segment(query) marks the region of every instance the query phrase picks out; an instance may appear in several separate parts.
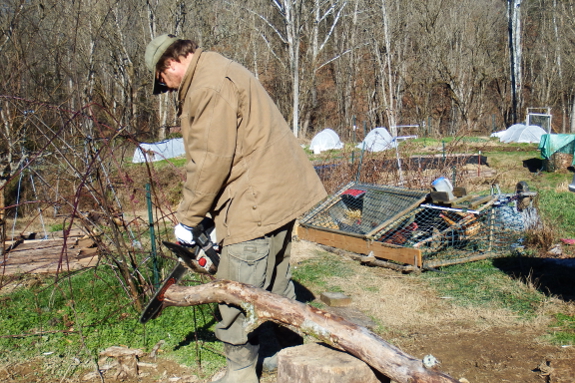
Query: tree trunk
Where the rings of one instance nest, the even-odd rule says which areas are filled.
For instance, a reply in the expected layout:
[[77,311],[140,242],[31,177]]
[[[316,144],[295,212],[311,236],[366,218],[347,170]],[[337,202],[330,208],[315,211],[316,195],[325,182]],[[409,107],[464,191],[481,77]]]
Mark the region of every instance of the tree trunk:
[[[5,247],[5,240],[6,236],[5,229],[6,225],[5,224],[5,213],[4,206],[5,208],[4,189],[8,182],[0,181],[0,257],[4,257]],[[0,258],[0,262],[4,260],[3,258]]]
[[390,378],[400,383],[445,383],[458,381],[436,370],[425,368],[421,361],[405,353],[396,347],[389,344],[367,329],[327,312],[255,287],[237,282],[222,280],[217,280],[209,283],[188,287],[174,285],[165,292],[165,306],[191,306],[209,303],[225,303],[242,307],[247,317],[247,332],[251,331],[264,322],[269,320],[292,327],[298,328],[302,331],[351,354],[357,357]]

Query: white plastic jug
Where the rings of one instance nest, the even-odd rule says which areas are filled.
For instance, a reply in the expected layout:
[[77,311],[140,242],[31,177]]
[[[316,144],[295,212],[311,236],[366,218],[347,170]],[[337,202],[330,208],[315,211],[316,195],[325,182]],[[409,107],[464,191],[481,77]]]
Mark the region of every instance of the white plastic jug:
[[440,177],[438,178],[432,182],[432,185],[435,190],[435,191],[439,191],[446,192],[447,193],[450,200],[454,198],[453,193],[453,187],[449,180],[444,177]]

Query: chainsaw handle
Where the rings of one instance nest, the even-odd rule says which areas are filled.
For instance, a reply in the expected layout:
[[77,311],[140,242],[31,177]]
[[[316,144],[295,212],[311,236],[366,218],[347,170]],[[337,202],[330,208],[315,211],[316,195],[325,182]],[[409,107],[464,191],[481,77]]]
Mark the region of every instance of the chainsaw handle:
[[192,233],[195,241],[200,247],[216,268],[217,269],[219,265],[220,259],[219,255],[215,248],[213,243],[210,237],[210,233],[215,229],[214,221],[206,216],[197,226],[192,229]]

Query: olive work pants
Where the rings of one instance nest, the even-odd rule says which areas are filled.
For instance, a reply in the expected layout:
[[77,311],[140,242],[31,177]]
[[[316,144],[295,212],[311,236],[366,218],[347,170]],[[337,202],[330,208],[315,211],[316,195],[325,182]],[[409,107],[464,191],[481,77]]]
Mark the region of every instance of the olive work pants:
[[[291,276],[290,262],[291,240],[294,221],[291,222],[260,238],[222,247],[219,267],[216,275],[218,279],[225,279],[249,284],[295,300],[295,292]],[[245,331],[243,324],[246,319],[242,310],[235,306],[220,304],[219,308],[222,319],[216,326],[215,335],[221,341],[235,345],[245,344],[248,340],[248,335]]]

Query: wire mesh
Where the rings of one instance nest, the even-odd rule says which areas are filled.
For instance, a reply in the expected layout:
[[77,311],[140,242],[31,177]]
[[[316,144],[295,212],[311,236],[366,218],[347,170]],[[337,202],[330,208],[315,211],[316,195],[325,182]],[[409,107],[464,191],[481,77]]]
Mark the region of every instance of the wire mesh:
[[382,186],[359,184],[352,182],[314,209],[301,221],[302,225],[323,229],[327,229],[353,235],[368,236],[375,230],[392,220],[399,214],[403,214],[407,211],[416,207],[425,199],[427,191],[413,190],[390,186]]
[[532,206],[530,198],[522,198],[520,194],[501,194],[484,197],[483,203],[473,209],[469,207],[455,208],[426,203],[427,191],[350,183],[323,203],[315,208],[301,221],[302,225],[353,236],[358,236],[393,246],[420,249],[424,267],[426,263],[439,265],[457,263],[484,254],[485,258],[508,254],[521,245],[526,230],[537,225],[539,221],[536,210]]

